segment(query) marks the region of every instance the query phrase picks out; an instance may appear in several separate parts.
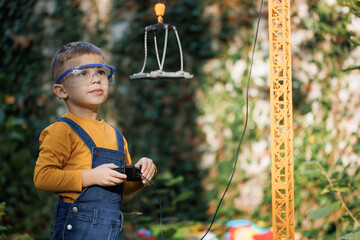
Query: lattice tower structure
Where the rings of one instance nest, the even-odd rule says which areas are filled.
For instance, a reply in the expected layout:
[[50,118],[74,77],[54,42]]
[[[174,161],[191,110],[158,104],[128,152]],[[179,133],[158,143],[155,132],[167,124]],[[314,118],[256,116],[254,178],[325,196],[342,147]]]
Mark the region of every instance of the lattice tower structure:
[[268,0],[269,40],[270,76],[270,100],[271,110],[270,114],[271,120],[271,170],[272,192],[272,214],[273,240],[294,240],[295,225],[294,208],[294,171],[293,148],[292,86],[291,44],[290,0]]

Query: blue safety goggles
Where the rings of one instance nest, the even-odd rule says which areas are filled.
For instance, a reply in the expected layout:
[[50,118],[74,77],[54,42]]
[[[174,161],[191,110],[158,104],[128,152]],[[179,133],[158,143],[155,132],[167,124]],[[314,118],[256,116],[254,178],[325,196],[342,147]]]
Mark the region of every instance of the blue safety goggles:
[[105,74],[106,77],[109,83],[115,82],[114,81],[114,79],[115,67],[109,65],[101,64],[86,64],[88,65],[83,65],[72,68],[69,69],[64,72],[56,79],[55,84],[59,84],[62,79],[70,74],[77,75],[79,75],[87,69],[100,69],[102,70],[98,70],[95,74],[100,75]]

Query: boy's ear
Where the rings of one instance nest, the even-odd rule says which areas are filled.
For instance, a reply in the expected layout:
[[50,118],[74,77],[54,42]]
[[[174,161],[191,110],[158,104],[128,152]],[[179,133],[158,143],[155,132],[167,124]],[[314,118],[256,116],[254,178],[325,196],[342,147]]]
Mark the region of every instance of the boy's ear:
[[65,100],[68,96],[67,92],[63,84],[54,84],[53,86],[53,90],[56,95],[59,99],[63,99]]

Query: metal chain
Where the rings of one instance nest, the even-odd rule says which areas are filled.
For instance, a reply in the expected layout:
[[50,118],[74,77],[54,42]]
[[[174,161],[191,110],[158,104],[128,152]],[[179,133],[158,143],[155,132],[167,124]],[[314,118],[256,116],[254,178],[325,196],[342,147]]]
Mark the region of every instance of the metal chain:
[[147,61],[147,31],[145,30],[144,45],[145,53],[144,62],[141,72],[142,73],[144,72]]
[[164,45],[162,60],[161,66],[160,70],[162,71],[164,66],[165,59],[167,48],[168,32],[168,28],[166,28],[165,36]]
[[159,67],[160,71],[161,69],[161,65],[159,55],[157,43],[156,32],[154,32],[154,42],[156,55]]
[[154,38],[155,50],[158,63],[160,72],[161,71],[163,71],[163,69],[165,61],[166,53],[167,49],[168,35],[168,29],[167,27],[165,33],[164,46],[162,56],[162,61],[160,62],[159,52],[158,48],[157,43],[156,33],[154,33]]
[[178,33],[175,27],[174,26],[174,31],[178,42],[180,54],[180,58],[181,66],[180,70],[182,73],[183,69],[183,55],[180,39]]
[[[166,28],[165,36],[163,53],[161,62],[160,63],[159,51],[157,41],[156,32],[154,32],[154,41],[156,56],[160,71],[163,71],[165,60],[167,48],[168,36],[168,28]],[[173,29],[175,33],[179,48],[180,56],[180,70],[182,73],[183,69],[183,53],[179,35],[175,27],[173,27]],[[148,54],[147,41],[147,37],[148,31],[145,31],[144,44],[145,53],[144,62],[142,69],[140,73],[143,73],[145,69],[147,61]]]

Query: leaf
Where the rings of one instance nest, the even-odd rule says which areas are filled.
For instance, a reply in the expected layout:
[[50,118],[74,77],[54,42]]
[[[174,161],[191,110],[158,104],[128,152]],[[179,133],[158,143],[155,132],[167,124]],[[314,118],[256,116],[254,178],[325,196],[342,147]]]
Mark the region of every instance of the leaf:
[[322,195],[323,195],[330,192],[330,187],[329,186],[325,188],[319,193]]
[[331,187],[329,186],[325,188],[319,193],[322,195],[323,195],[330,192],[330,191],[337,192],[348,192],[353,190],[349,187],[345,186]]
[[333,187],[332,190],[338,192],[347,192],[351,191],[351,188],[349,187]]
[[187,199],[193,195],[194,195],[194,192],[192,191],[187,191],[189,192],[185,192],[179,195],[175,200],[175,201],[179,202],[177,201],[182,201]]
[[301,172],[300,171],[300,175],[312,175],[320,173],[320,170],[305,170]]
[[343,236],[341,236],[339,240],[359,240],[360,238],[360,232],[353,232],[355,233],[350,233]]
[[176,185],[179,185],[183,182],[184,178],[183,176],[179,176],[175,178],[170,180],[171,181],[169,181],[164,184],[168,187]]
[[136,211],[137,212],[133,212],[125,213],[125,212],[122,214],[127,215],[141,215],[144,213],[140,212]]
[[311,213],[307,216],[307,219],[311,219],[316,220],[325,217],[329,215],[334,211],[338,209],[341,205],[341,203],[340,202],[337,202],[330,204],[318,209],[317,209]]
[[321,161],[312,160],[310,161],[306,161],[302,164],[307,165],[313,165],[318,163]]
[[350,67],[349,67],[345,69],[341,70],[344,72],[348,72],[354,70],[360,70],[360,66],[352,66]]
[[350,43],[355,46],[359,46],[360,44],[360,40],[353,36],[350,38]]

